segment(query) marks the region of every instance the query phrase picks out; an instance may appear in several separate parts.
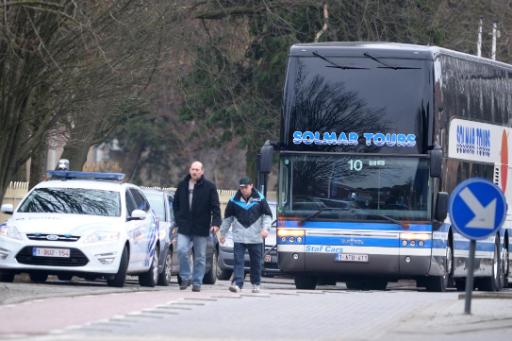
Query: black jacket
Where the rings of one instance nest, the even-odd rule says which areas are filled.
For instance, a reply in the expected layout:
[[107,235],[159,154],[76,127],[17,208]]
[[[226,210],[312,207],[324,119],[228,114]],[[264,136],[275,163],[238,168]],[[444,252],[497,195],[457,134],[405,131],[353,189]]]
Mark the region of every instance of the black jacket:
[[192,210],[189,207],[188,185],[190,178],[189,174],[179,184],[176,191],[173,202],[173,209],[176,223],[179,233],[191,236],[209,236],[209,231],[211,226],[220,226],[221,222],[219,199],[216,187],[213,183],[201,177],[194,187],[192,203]]

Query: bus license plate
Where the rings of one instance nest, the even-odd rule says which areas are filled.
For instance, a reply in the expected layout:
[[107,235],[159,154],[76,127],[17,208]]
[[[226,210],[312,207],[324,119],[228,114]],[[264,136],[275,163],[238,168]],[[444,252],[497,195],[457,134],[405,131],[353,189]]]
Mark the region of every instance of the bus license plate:
[[353,254],[341,253],[337,253],[336,256],[335,260],[338,262],[368,262],[368,255],[364,254]]
[[33,250],[33,256],[44,257],[50,257],[69,258],[70,256],[70,249],[52,248],[44,248],[34,247]]

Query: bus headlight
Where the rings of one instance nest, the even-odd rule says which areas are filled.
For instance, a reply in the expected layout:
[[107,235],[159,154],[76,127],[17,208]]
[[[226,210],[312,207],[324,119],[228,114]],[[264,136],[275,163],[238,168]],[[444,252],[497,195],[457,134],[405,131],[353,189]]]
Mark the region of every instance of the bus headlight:
[[280,237],[304,237],[305,233],[305,230],[301,229],[292,229],[282,228],[278,228],[277,232],[277,236]]
[[278,240],[282,243],[301,244],[303,243],[305,234],[305,230],[301,229],[295,229],[279,228],[277,231]]

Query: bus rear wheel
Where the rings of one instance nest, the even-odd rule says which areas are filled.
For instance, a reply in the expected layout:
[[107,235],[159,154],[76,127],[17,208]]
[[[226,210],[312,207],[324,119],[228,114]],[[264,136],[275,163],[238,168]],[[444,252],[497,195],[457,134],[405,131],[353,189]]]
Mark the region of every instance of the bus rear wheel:
[[498,237],[495,243],[492,262],[492,272],[490,277],[477,278],[477,286],[480,290],[485,291],[490,291],[492,292],[501,290],[502,284],[503,282],[502,278],[503,274],[502,271],[501,260],[499,256],[499,239]]
[[316,289],[317,282],[317,278],[312,276],[300,275],[296,275],[294,280],[296,288],[297,289],[312,290]]

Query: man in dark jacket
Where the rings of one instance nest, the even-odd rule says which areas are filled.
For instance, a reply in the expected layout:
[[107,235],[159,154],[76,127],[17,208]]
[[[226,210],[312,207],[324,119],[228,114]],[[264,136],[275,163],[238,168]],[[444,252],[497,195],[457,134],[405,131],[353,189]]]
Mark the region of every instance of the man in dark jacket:
[[[180,272],[181,282],[180,289],[183,290],[192,284],[192,291],[200,291],[201,286],[205,272],[207,243],[210,232],[217,233],[221,222],[220,213],[219,198],[215,184],[205,179],[203,166],[201,162],[195,161],[190,165],[189,174],[179,184],[176,191],[173,203],[173,208],[176,224],[178,228],[177,248],[180,267]],[[193,272],[191,271],[189,257],[190,249],[193,244],[194,251],[194,261]]]

